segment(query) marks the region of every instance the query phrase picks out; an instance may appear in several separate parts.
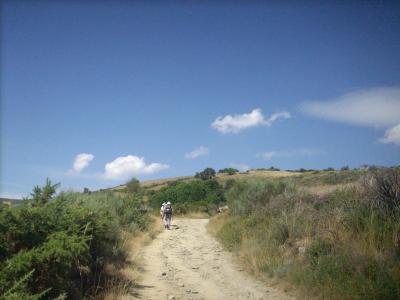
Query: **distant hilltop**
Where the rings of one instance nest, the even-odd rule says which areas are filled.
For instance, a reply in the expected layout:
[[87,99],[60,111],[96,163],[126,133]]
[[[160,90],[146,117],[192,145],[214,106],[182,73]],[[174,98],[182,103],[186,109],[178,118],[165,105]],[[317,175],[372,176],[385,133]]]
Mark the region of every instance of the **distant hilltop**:
[[4,198],[0,198],[0,203],[2,204],[11,206],[16,204],[21,203],[19,202],[23,199],[16,199]]
[[[218,172],[215,177],[221,183],[229,179],[237,179],[257,177],[268,177],[266,178],[275,177],[287,177],[291,176],[302,175],[301,171],[293,170],[295,171],[282,171],[275,168],[271,169],[263,169],[252,169],[242,172],[234,172],[236,173],[231,175],[224,173]],[[193,180],[196,176],[180,176],[176,177],[162,178],[159,179],[145,180],[141,182],[141,186],[146,189],[157,190],[168,185],[170,183],[178,181],[184,181]],[[98,190],[99,191],[105,191],[109,190],[120,191],[124,191],[126,188],[126,184],[122,184],[117,186]]]

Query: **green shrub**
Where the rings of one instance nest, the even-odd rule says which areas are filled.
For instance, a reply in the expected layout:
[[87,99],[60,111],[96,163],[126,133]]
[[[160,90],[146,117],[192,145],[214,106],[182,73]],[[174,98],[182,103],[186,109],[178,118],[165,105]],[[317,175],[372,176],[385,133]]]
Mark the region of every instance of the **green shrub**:
[[235,180],[233,179],[229,179],[223,182],[223,187],[224,191],[226,191],[233,187],[235,183]]
[[207,168],[200,172],[197,172],[194,177],[198,179],[204,180],[208,180],[214,178],[216,174],[215,170],[211,168]]
[[234,186],[228,191],[226,196],[229,208],[233,214],[240,215],[247,215],[253,212],[264,212],[269,210],[270,199],[279,195],[293,193],[295,188],[293,184],[285,181],[267,181],[259,179],[254,180],[242,181],[236,182]]
[[199,211],[211,213],[222,203],[225,201],[223,189],[221,185],[214,179],[209,180],[194,180],[186,182],[178,182],[174,185],[164,187],[150,196],[150,204],[154,209],[158,209],[164,201],[165,202],[170,201],[174,207],[174,211],[177,213],[185,213],[191,211]]
[[316,173],[316,172],[304,175],[291,178],[291,180],[298,184],[305,185],[309,186],[322,184],[323,185],[333,185],[349,183],[355,182],[360,179],[367,173],[363,170],[353,170],[335,171],[330,169],[325,171]]
[[222,169],[217,172],[220,173],[225,173],[229,175],[233,175],[239,172],[240,171],[234,168],[224,168],[226,169]]
[[306,253],[309,261],[312,266],[313,266],[317,265],[320,259],[324,256],[326,256],[330,254],[333,248],[333,244],[329,242],[321,239],[316,239],[307,249]]
[[289,229],[287,225],[287,224],[280,223],[278,222],[274,222],[271,226],[271,238],[277,242],[280,245],[284,244],[289,238]]
[[128,193],[135,193],[139,192],[140,188],[140,181],[138,180],[139,179],[133,178],[127,182],[126,185],[126,189]]
[[222,240],[223,244],[230,250],[238,250],[241,244],[242,237],[243,231],[243,220],[239,218],[232,218],[227,221],[218,233],[218,237]]
[[[65,193],[55,196],[44,188],[35,188],[33,198],[16,207],[1,207],[0,212],[0,283],[0,299],[34,299],[38,297],[53,299],[61,295],[71,299],[78,299],[90,294],[92,286],[101,284],[106,263],[117,262],[123,263],[126,256],[122,249],[121,229],[130,230],[136,230],[145,229],[147,222],[147,216],[142,206],[143,202],[141,195],[131,196],[119,196],[114,193],[93,193],[89,194]],[[46,186],[53,186],[48,180]]]

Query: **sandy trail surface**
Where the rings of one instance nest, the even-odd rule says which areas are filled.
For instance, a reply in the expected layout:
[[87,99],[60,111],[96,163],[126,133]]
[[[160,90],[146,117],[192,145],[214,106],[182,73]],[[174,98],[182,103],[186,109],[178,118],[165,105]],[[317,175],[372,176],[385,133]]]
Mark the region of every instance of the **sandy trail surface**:
[[143,273],[138,283],[140,288],[136,299],[156,300],[173,299],[202,299],[206,300],[219,299],[293,299],[284,293],[265,284],[257,281],[244,272],[239,266],[233,263],[231,254],[223,250],[219,244],[205,229],[209,219],[174,219],[171,230],[166,230],[158,235],[153,242],[144,248],[143,253],[144,264]]

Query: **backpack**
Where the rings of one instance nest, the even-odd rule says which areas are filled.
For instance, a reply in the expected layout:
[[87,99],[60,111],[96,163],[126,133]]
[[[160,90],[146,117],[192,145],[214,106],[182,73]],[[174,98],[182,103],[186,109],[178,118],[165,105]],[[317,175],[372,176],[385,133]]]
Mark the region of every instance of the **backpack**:
[[164,213],[168,215],[172,214],[172,209],[171,205],[166,205],[164,208]]

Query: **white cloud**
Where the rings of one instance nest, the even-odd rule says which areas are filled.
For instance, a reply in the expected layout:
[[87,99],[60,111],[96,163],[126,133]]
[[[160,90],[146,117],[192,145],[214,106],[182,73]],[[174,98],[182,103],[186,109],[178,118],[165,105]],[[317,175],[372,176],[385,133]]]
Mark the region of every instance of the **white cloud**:
[[265,122],[265,123],[267,126],[271,126],[273,123],[275,121],[280,118],[282,118],[286,119],[291,118],[291,114],[288,112],[278,112],[280,113],[275,113],[270,116]]
[[371,126],[391,126],[400,123],[400,88],[375,88],[346,94],[330,101],[316,101],[303,103],[301,108],[306,113],[318,117],[340,122],[344,122],[358,125]]
[[325,154],[325,152],[317,149],[301,148],[302,149],[298,149],[283,151],[271,151],[262,153],[258,155],[257,156],[267,161],[271,160],[275,157],[283,157],[287,158],[299,156],[310,156],[321,155]]
[[102,176],[104,179],[117,180],[127,179],[134,176],[143,175],[147,175],[155,173],[169,168],[169,165],[157,163],[146,164],[144,158],[131,155],[119,157],[105,165],[105,171]]
[[78,173],[80,172],[88,166],[90,162],[94,159],[94,155],[85,153],[81,153],[81,154],[76,155],[73,165],[73,171]]
[[380,142],[387,144],[387,143],[391,143],[395,144],[400,145],[400,124],[386,130],[384,137],[380,139]]
[[[400,123],[400,87],[380,87],[346,94],[330,101],[316,101],[303,103],[301,107],[302,111],[310,115],[334,121],[358,125],[374,127],[390,127]],[[384,138],[379,140],[384,143],[396,143],[396,133],[398,129],[394,127],[387,130]]]
[[270,160],[275,156],[276,156],[277,153],[275,151],[271,151],[269,152],[265,152],[260,154],[259,156],[263,158],[265,160]]
[[185,154],[185,158],[188,159],[192,159],[196,158],[200,156],[205,156],[209,154],[209,152],[210,152],[208,148],[203,146],[201,146],[197,148],[190,152]]
[[272,115],[266,120],[262,113],[261,109],[255,109],[249,113],[243,113],[245,114],[230,116],[232,115],[227,115],[223,117],[219,116],[211,125],[213,128],[222,133],[237,133],[242,130],[247,128],[259,126],[263,125],[268,127],[272,125],[273,122],[280,118],[289,118],[291,117],[290,113],[286,112],[282,112],[276,113]]
[[245,172],[249,170],[250,169],[248,165],[239,163],[233,163],[229,165],[231,166],[230,167],[234,168],[240,171],[241,172]]

